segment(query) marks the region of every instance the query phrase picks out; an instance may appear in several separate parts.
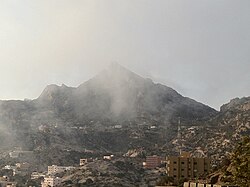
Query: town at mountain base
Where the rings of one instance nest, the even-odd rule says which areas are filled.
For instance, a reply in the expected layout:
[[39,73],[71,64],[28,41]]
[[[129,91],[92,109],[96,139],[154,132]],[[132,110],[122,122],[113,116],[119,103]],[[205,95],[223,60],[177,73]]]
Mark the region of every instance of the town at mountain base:
[[[244,158],[245,152],[241,158],[235,158],[230,155],[244,136],[250,136],[250,97],[237,98],[222,106],[219,112],[210,107],[189,98],[181,96],[178,92],[168,87],[143,78],[119,65],[114,64],[95,77],[75,88],[65,86],[49,85],[37,99],[20,101],[0,101],[0,159],[1,174],[9,176],[11,170],[15,175],[11,175],[9,180],[17,181],[20,186],[37,186],[41,181],[48,166],[74,166],[74,168],[55,175],[61,179],[64,186],[123,186],[154,185],[166,176],[166,156],[178,156],[180,152],[189,152],[192,157],[202,158],[207,157],[211,159],[211,171],[222,168],[222,164],[226,164],[226,159],[232,159],[228,168],[213,174],[211,180],[217,179],[218,182],[230,182],[239,184],[236,176],[240,176],[237,172],[245,171],[247,164],[238,170],[238,166],[232,165],[236,160],[243,159],[245,163],[249,162],[249,157]],[[146,157],[156,155],[163,161],[157,170],[143,167]],[[91,159],[92,161],[83,166],[79,166],[80,159]],[[23,167],[29,165],[25,171],[21,171],[15,164]],[[103,158],[111,155],[115,155],[109,160]],[[41,176],[36,179],[31,177],[32,173],[36,176]]]

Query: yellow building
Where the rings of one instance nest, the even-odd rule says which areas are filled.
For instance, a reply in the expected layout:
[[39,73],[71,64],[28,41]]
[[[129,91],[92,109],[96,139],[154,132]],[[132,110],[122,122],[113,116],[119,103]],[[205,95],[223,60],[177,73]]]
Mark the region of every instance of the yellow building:
[[185,152],[180,156],[173,156],[167,157],[167,175],[172,177],[176,180],[183,178],[189,179],[201,177],[205,175],[209,172],[210,168],[210,164],[211,160],[208,158],[202,158],[190,157],[190,154]]

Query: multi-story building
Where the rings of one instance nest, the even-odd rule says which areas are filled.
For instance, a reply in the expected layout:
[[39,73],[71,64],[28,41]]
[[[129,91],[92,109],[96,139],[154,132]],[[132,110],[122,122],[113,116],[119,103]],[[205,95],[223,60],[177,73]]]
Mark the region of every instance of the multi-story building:
[[153,156],[147,156],[146,159],[145,168],[149,169],[153,169],[161,165],[162,159],[161,157],[155,155]]
[[62,179],[58,177],[54,177],[50,176],[49,177],[45,177],[43,182],[41,182],[41,187],[53,187],[60,186],[62,182]]
[[63,172],[65,171],[74,169],[76,167],[71,166],[67,166],[66,168],[66,166],[62,166],[52,165],[53,166],[48,166],[48,173],[49,175]]
[[174,177],[175,180],[179,180],[181,178],[185,178],[189,179],[201,177],[205,175],[209,172],[210,168],[210,164],[211,160],[208,158],[202,158],[190,157],[190,154],[184,153],[180,156],[173,156],[167,157],[167,175],[173,177]]

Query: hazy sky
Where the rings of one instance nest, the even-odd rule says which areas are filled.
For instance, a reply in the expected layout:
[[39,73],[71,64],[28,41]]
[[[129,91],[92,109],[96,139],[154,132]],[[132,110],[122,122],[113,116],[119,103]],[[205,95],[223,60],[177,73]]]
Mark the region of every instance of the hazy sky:
[[46,85],[54,83],[59,85],[63,83],[69,86],[77,86],[90,78],[99,72],[109,64],[114,61],[143,76],[149,77],[155,81],[169,86],[175,89],[183,95],[190,97],[216,108],[235,97],[250,96],[250,0],[244,0],[160,0],[21,0],[0,0],[0,99],[14,99],[37,98]]

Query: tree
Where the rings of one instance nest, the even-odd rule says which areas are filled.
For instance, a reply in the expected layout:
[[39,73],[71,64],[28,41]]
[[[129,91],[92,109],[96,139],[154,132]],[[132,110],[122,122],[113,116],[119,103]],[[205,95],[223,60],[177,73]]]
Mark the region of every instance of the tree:
[[166,176],[162,176],[157,183],[157,185],[162,186],[170,184],[172,184],[170,185],[174,184],[174,178],[172,177]]
[[242,186],[243,187],[248,187],[250,183],[250,137],[244,137],[242,142],[240,142],[238,146],[232,155],[231,164],[232,172],[231,170],[232,176],[233,182],[234,182],[238,185]]

